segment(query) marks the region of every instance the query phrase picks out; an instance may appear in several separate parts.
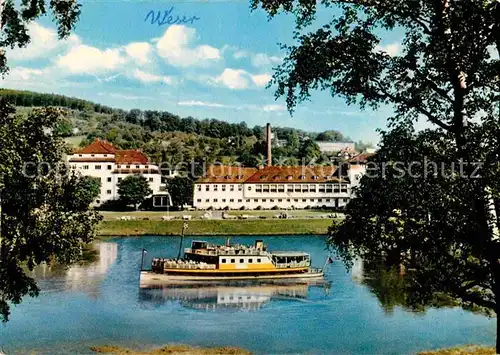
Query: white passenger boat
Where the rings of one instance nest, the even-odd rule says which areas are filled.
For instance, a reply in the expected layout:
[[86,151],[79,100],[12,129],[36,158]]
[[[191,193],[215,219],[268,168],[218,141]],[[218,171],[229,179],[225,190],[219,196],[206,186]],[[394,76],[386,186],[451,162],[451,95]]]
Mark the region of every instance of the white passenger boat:
[[310,280],[321,280],[324,276],[323,269],[311,267],[311,258],[309,254],[303,252],[289,251],[278,251],[274,252],[268,251],[262,240],[257,240],[253,246],[249,246],[237,244],[213,245],[205,241],[193,241],[191,247],[184,250],[184,257],[175,259],[161,258],[152,258],[151,270],[141,270],[140,281],[141,288],[160,284],[193,283],[211,281],[215,282],[228,281],[269,280],[289,280],[293,281]]

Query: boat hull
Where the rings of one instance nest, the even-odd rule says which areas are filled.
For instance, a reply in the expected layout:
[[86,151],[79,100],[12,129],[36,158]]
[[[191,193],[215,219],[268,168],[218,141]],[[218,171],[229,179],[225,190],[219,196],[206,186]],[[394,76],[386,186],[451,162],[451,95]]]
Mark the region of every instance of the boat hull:
[[200,274],[186,275],[164,274],[153,273],[152,271],[146,271],[142,270],[140,274],[140,287],[151,287],[156,285],[196,283],[242,281],[252,281],[267,280],[272,281],[276,280],[281,281],[307,281],[322,280],[324,277],[324,273],[320,270],[311,270],[307,272],[283,274],[275,275],[277,274],[245,275],[246,274],[229,276],[225,275],[204,275]]

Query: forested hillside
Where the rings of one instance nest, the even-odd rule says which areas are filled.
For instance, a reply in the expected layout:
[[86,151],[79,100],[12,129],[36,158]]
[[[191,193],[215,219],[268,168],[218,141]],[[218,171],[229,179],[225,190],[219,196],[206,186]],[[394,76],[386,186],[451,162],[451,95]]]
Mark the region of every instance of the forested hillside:
[[[19,112],[24,112],[34,106],[57,106],[67,108],[67,119],[59,129],[59,133],[67,137],[69,142],[83,146],[97,137],[105,139],[123,149],[139,148],[146,152],[154,161],[168,163],[183,169],[188,168],[184,164],[194,161],[205,161],[209,163],[217,161],[229,163],[238,161],[248,166],[255,166],[262,163],[265,152],[264,137],[264,127],[258,126],[250,128],[245,122],[237,123],[230,123],[212,118],[198,119],[191,117],[180,117],[167,111],[145,110],[133,109],[129,111],[109,107],[84,100],[59,95],[4,89],[0,89],[0,96],[6,97],[18,107]],[[340,132],[333,130],[318,133],[308,132],[286,127],[273,127],[274,138],[273,157],[277,163],[291,165],[300,163],[303,159],[308,160],[316,158],[322,161],[329,157],[322,157],[313,140],[347,140]]]

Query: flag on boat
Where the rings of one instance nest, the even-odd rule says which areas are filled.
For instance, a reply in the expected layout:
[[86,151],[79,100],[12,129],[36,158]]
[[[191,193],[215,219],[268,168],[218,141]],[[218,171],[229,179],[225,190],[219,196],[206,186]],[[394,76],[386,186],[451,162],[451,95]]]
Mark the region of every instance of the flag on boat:
[[333,258],[330,256],[329,255],[327,262],[329,264],[334,262]]

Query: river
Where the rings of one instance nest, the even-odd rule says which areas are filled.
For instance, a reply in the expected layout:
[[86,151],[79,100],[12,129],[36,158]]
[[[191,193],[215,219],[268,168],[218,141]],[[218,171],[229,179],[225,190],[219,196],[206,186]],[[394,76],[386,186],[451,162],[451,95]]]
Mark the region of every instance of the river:
[[[34,351],[38,354],[91,354],[89,346],[106,344],[137,348],[148,348],[169,343],[179,343],[202,346],[235,346],[245,348],[257,354],[410,354],[423,350],[466,344],[493,345],[495,337],[495,320],[454,307],[428,308],[417,312],[410,310],[399,302],[403,297],[386,282],[367,282],[362,265],[358,262],[349,274],[340,260],[329,265],[326,285],[259,285],[139,290],[138,281],[142,247],[147,250],[144,261],[145,266],[149,265],[153,256],[176,257],[178,250],[179,237],[142,237],[114,239],[94,244],[97,251],[86,256],[87,261],[66,269],[43,267],[33,272],[43,292],[36,298],[26,297],[21,305],[13,307],[9,323],[0,326],[0,349],[7,354],[22,354]],[[296,250],[311,253],[314,266],[321,267],[328,254],[323,237],[305,236],[286,237],[261,237],[271,250]],[[232,237],[234,243],[252,244],[257,237]],[[223,238],[209,238],[212,243],[224,243]],[[184,247],[193,239],[185,238]]]

